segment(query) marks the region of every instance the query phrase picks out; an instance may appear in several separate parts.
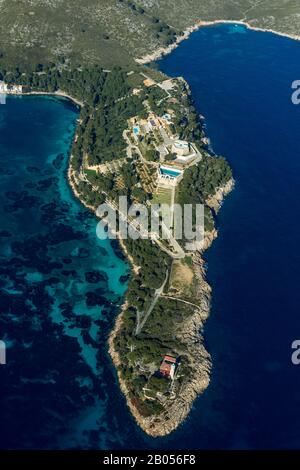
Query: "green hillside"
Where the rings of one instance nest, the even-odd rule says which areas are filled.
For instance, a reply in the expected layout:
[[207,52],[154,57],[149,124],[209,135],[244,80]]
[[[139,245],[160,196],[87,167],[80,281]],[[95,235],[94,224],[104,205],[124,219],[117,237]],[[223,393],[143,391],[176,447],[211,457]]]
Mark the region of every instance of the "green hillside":
[[300,34],[299,20],[300,16],[300,0],[271,0],[267,1],[251,0],[122,0],[0,0],[0,56],[4,62],[12,59],[22,65],[28,62],[44,63],[47,61],[62,62],[70,60],[74,63],[86,63],[97,62],[108,68],[114,64],[122,65],[134,62],[134,58],[140,57],[159,48],[172,43],[180,32],[200,20],[229,19],[246,20],[255,26],[271,28],[281,32]]

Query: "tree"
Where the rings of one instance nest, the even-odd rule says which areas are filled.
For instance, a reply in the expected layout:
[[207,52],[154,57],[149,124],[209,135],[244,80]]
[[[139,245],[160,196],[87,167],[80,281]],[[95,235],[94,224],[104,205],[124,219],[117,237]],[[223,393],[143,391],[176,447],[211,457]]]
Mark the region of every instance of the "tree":
[[146,152],[146,158],[151,161],[155,161],[155,162],[159,161],[159,152],[155,149],[148,149]]
[[170,383],[167,378],[161,377],[157,377],[153,375],[149,380],[147,386],[149,388],[156,392],[164,393],[168,391],[170,387]]

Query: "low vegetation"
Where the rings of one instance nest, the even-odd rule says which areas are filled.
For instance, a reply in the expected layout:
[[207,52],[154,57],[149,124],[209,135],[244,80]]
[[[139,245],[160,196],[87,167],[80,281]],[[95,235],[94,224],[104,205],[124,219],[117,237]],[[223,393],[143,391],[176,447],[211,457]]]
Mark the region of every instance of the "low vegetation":
[[54,63],[61,66],[72,65],[73,67],[96,63],[108,68],[118,65],[125,66],[134,64],[134,59],[171,44],[182,35],[183,30],[193,25],[200,20],[210,21],[223,19],[244,20],[255,26],[273,29],[280,32],[299,35],[299,24],[298,17],[300,9],[298,0],[272,0],[272,2],[262,2],[255,0],[236,0],[232,3],[225,0],[167,0],[84,0],[0,0],[0,61],[4,65],[14,62],[28,68],[40,63]]

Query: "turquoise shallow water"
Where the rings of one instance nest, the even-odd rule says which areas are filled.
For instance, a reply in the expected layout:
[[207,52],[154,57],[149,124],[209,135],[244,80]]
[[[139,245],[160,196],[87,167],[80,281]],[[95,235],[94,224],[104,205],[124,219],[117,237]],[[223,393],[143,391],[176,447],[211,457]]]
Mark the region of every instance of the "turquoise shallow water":
[[126,289],[129,269],[117,246],[113,247],[109,241],[99,241],[96,236],[97,221],[74,197],[67,182],[66,173],[69,150],[74,133],[78,111],[66,101],[42,97],[7,98],[7,104],[0,107],[0,174],[2,203],[0,208],[1,234],[0,254],[1,258],[1,310],[0,319],[1,337],[8,345],[6,366],[1,367],[1,399],[0,403],[2,427],[1,447],[32,447],[75,446],[84,447],[105,445],[106,438],[114,435],[113,412],[107,422],[108,395],[102,379],[108,376],[118,392],[106,353],[106,341],[108,332]]

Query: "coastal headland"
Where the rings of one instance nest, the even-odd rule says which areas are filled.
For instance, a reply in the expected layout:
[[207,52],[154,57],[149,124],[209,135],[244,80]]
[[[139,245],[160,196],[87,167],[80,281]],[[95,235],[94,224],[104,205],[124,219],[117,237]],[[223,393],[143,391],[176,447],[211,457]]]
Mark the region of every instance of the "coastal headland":
[[[217,235],[214,218],[225,195],[233,189],[232,171],[224,158],[210,154],[206,148],[206,139],[198,114],[193,105],[190,89],[184,78],[171,79],[156,71],[114,69],[108,73],[97,66],[91,69],[77,70],[70,74],[52,72],[50,78],[34,73],[24,75],[18,80],[12,74],[2,77],[23,87],[24,94],[49,94],[70,99],[81,108],[69,162],[68,179],[74,193],[87,208],[97,214],[97,207],[104,202],[117,211],[118,220],[124,217],[117,205],[119,196],[126,196],[128,204],[139,203],[150,209],[151,204],[166,205],[173,210],[174,204],[203,204],[205,211],[205,238],[196,250],[188,248],[187,239],[176,240],[163,222],[160,229],[169,237],[156,237],[150,231],[148,239],[119,239],[122,248],[132,267],[132,274],[123,305],[108,340],[110,354],[118,375],[119,382],[129,407],[139,426],[149,435],[155,437],[167,435],[178,427],[187,416],[196,397],[208,387],[210,378],[211,360],[201,333],[210,309],[211,290],[205,279],[205,269],[202,254],[211,244]],[[134,221],[126,215],[127,226],[135,227]],[[77,87],[79,82],[86,83],[84,88]]]
[[[210,310],[211,290],[206,281],[204,262],[201,255],[211,244],[217,235],[211,218],[201,250],[185,255],[183,260],[178,260],[175,256],[165,261],[170,271],[167,288],[156,298],[153,287],[159,288],[159,284],[146,286],[140,279],[143,274],[143,265],[131,245],[119,238],[121,246],[132,267],[132,282],[138,281],[138,285],[129,286],[129,290],[108,340],[109,353],[116,368],[120,386],[131,412],[139,426],[149,435],[153,437],[165,436],[176,429],[188,415],[195,399],[208,387],[210,379],[211,359],[204,346],[204,339],[201,333]],[[165,185],[159,186],[153,177],[149,180],[148,172],[159,166],[159,156],[142,147],[134,131],[138,126],[140,134],[143,123],[136,116],[129,119],[129,129],[122,134],[127,145],[126,156],[137,163],[136,174],[141,185],[153,186],[152,201],[163,203],[170,197],[171,190]],[[230,171],[224,183],[215,188],[215,192],[206,199],[207,207],[217,213],[224,198],[233,188],[234,183]],[[164,358],[163,351],[169,353],[178,363],[174,377],[161,377],[160,366]],[[69,170],[69,182],[76,196],[86,205],[85,199],[78,191],[79,182],[73,168],[71,155]],[[162,320],[170,319],[171,334],[167,333],[161,342],[157,342],[157,328]],[[110,171],[105,164],[86,166],[87,171],[97,171],[106,174]],[[183,86],[189,102],[190,91],[186,81],[175,78],[174,83]],[[154,128],[153,119],[159,119],[147,102],[146,107],[148,117]],[[197,166],[203,157],[201,150],[194,162],[189,163],[187,170]],[[170,254],[166,247],[158,243],[157,256],[163,257],[164,253]],[[149,88],[157,87],[156,81],[148,77],[143,77]],[[151,314],[152,318],[147,317],[151,298],[156,300],[156,305]],[[172,319],[168,309],[175,309],[178,323],[171,326]],[[151,136],[155,145],[161,144],[154,132]],[[166,128],[161,129],[163,137],[167,128],[169,139],[172,134],[166,124]],[[143,322],[143,328],[136,332],[136,322]],[[172,92],[168,89],[167,99],[172,101]],[[134,297],[135,288],[138,293],[138,303]],[[129,356],[128,365],[124,365],[124,359]],[[201,140],[205,142],[205,137],[201,130]],[[176,188],[177,197],[179,201],[179,188]],[[178,282],[181,275],[187,278]],[[89,209],[96,210],[92,205],[88,204]],[[144,294],[145,287],[151,291]],[[147,344],[147,348],[143,349],[143,342]],[[194,127],[199,127],[198,119]],[[162,124],[158,123],[157,132]],[[208,156],[204,150],[207,158],[217,158]]]

